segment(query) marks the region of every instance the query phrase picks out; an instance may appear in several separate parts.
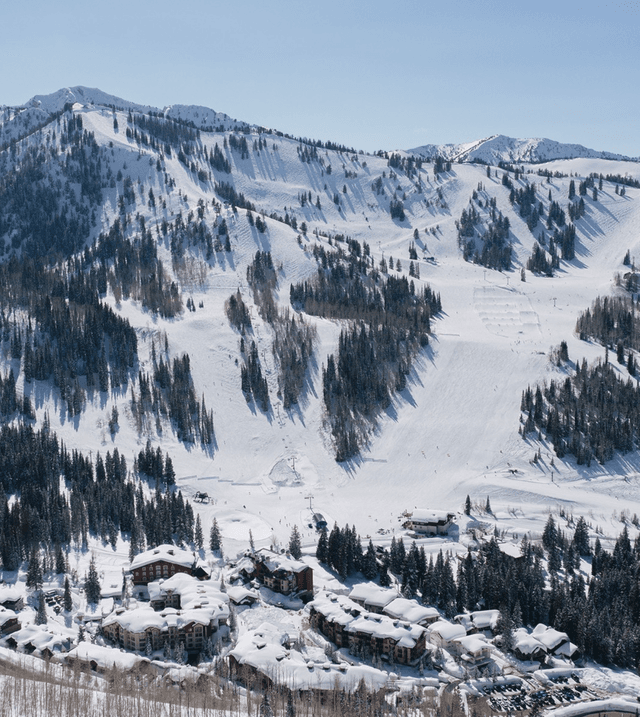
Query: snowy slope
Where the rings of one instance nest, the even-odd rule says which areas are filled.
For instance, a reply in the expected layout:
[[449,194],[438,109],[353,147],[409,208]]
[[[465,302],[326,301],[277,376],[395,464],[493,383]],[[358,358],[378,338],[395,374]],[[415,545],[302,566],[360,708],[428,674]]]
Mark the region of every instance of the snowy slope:
[[[185,298],[192,297],[197,310],[167,321],[148,312],[135,302],[106,299],[138,329],[142,370],[148,369],[151,341],[166,333],[172,356],[189,352],[196,388],[214,414],[217,448],[210,453],[180,443],[171,431],[137,433],[130,417],[129,396],[113,395],[105,406],[97,397],[78,420],[67,421],[61,408],[46,401],[38,403],[38,420],[49,410],[53,427],[68,447],[103,453],[117,446],[129,464],[148,439],[172,455],[180,487],[188,497],[205,490],[216,502],[194,505],[206,531],[214,515],[220,524],[228,553],[246,546],[250,528],[258,545],[287,541],[293,523],[302,527],[303,540],[310,550],[317,538],[308,526],[310,506],[334,522],[355,524],[362,535],[399,529],[398,518],[403,510],[420,507],[460,510],[467,494],[480,503],[488,494],[500,527],[519,534],[540,532],[549,509],[588,514],[611,534],[618,533],[620,510],[640,511],[640,472],[636,453],[601,466],[577,467],[571,459],[551,461],[550,448],[543,446],[543,460],[537,467],[529,463],[538,446],[518,436],[521,391],[557,373],[547,354],[566,339],[572,361],[604,355],[600,347],[579,341],[574,334],[576,317],[599,295],[612,293],[625,251],[640,255],[640,190],[631,188],[621,197],[607,181],[596,203],[587,198],[586,216],[578,222],[578,254],[551,279],[519,274],[531,253],[535,238],[509,202],[509,190],[481,166],[455,163],[453,171],[436,176],[425,162],[418,182],[399,171],[392,177],[386,158],[318,149],[321,161],[301,162],[298,141],[251,131],[249,144],[263,135],[268,146],[245,157],[225,148],[233,172],[212,177],[230,183],[266,214],[267,232],[262,235],[248,222],[244,212],[221,208],[230,230],[232,254],[216,253],[210,261],[194,251],[192,272],[174,272]],[[434,339],[417,361],[405,391],[395,397],[362,457],[346,464],[335,463],[324,421],[321,375],[328,354],[335,351],[341,323],[311,317],[319,336],[306,394],[298,407],[285,412],[278,395],[270,328],[259,318],[247,285],[246,270],[257,250],[271,251],[278,268],[279,304],[287,306],[290,284],[312,276],[317,266],[309,250],[315,241],[328,247],[327,234],[341,233],[369,244],[374,258],[399,259],[408,270],[408,250],[416,229],[420,279],[442,294],[443,315],[434,322]],[[143,215],[152,231],[165,219],[195,211],[199,200],[206,202],[205,221],[213,222],[213,181],[201,181],[173,156],[161,158],[162,170],[157,170],[158,155],[126,138],[127,111],[145,112],[150,109],[86,88],[70,88],[26,103],[34,112],[53,113],[71,101],[100,146],[110,147],[111,169],[130,175],[140,190],[130,213]],[[516,271],[505,274],[462,261],[455,223],[480,183],[482,197],[495,197],[498,208],[511,220]],[[542,156],[580,158],[555,160],[545,167],[564,174],[627,173],[640,178],[640,163],[605,160],[599,154],[540,140],[519,143],[496,137],[451,151],[451,157],[541,161]],[[227,321],[223,302],[239,287],[252,309],[254,333],[270,388],[272,410],[266,415],[247,404],[240,390],[239,335]],[[164,112],[207,128],[227,117],[203,108],[173,106]],[[546,204],[548,194],[565,206],[570,177],[546,179],[533,175]],[[95,234],[114,223],[121,186],[107,187]],[[387,207],[394,194],[404,198],[406,221],[392,220]],[[212,152],[230,133],[202,131],[199,141]],[[272,212],[308,224],[306,238],[283,222],[268,218]],[[112,438],[106,424],[113,404],[121,413],[120,429]],[[142,198],[151,190],[166,201],[166,208],[151,209]],[[171,268],[170,248],[159,238],[162,260]],[[312,193],[312,203],[300,206],[301,192]],[[385,194],[377,193],[371,185],[380,177]],[[115,129],[110,104],[122,108],[115,113],[120,129]],[[24,142],[42,141],[36,133]]]

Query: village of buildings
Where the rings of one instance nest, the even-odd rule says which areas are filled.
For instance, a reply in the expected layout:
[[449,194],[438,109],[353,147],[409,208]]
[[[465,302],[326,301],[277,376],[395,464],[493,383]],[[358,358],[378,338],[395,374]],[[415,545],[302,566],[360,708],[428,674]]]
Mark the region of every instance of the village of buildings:
[[[280,685],[297,690],[353,689],[364,683],[369,689],[437,691],[452,683],[486,699],[494,711],[507,713],[532,709],[536,705],[550,709],[569,702],[588,703],[608,696],[584,680],[580,652],[564,633],[542,624],[515,630],[511,650],[504,649],[499,632],[500,611],[479,610],[446,619],[437,608],[403,596],[397,583],[387,587],[359,578],[343,582],[317,561],[311,549],[298,560],[282,549],[266,548],[248,550],[233,560],[204,559],[205,551],[196,552],[173,545],[160,545],[135,555],[121,575],[103,575],[101,598],[96,605],[83,604],[71,613],[62,609],[61,590],[46,590],[47,620],[37,625],[34,596],[21,580],[0,584],[0,648],[31,654],[99,673],[114,667],[160,674],[178,665],[207,670],[224,663],[227,674],[247,685]],[[417,509],[403,520],[404,536],[425,542],[446,540],[459,515]],[[507,541],[500,548],[517,559],[518,544]]]

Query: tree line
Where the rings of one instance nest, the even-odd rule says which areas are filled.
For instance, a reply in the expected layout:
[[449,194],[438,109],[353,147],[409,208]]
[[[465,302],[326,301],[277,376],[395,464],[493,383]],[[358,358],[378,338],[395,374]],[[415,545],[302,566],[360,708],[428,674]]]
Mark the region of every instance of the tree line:
[[162,422],[167,419],[181,442],[193,443],[198,439],[203,446],[213,447],[215,443],[215,436],[212,412],[207,411],[204,396],[198,399],[191,374],[189,355],[185,353],[180,357],[175,357],[172,363],[162,355],[158,356],[154,344],[152,350],[152,373],[138,372],[138,391],[131,387],[131,411],[140,434],[145,426],[145,422],[152,418],[157,432],[162,434]]
[[[458,244],[466,261],[470,261],[492,269],[503,270],[510,270],[512,263],[512,249],[510,237],[510,220],[498,210],[495,197],[486,198],[484,202],[475,190],[468,209],[464,209],[460,218],[456,223],[458,231]],[[474,200],[483,211],[482,215],[474,205]]]
[[119,538],[131,540],[133,553],[150,546],[168,542],[191,544],[194,539],[194,520],[192,508],[179,492],[162,488],[167,483],[158,482],[155,493],[147,498],[141,483],[128,471],[125,458],[115,449],[104,456],[97,454],[93,460],[76,450],[68,451],[47,423],[38,431],[28,424],[4,424],[0,429],[0,553],[3,570],[14,570],[35,554],[46,571],[55,571],[55,555],[60,545],[67,551],[71,543],[86,545],[90,535],[114,546]]
[[[317,559],[332,569],[343,579],[358,572],[385,587],[395,581],[405,597],[414,598],[426,605],[435,606],[449,618],[461,613],[481,609],[499,609],[501,614],[498,629],[504,649],[513,649],[513,632],[515,628],[543,623],[565,632],[583,655],[607,664],[636,668],[640,658],[640,537],[632,545],[625,525],[611,552],[606,551],[597,537],[592,547],[589,538],[589,526],[583,517],[564,516],[573,532],[564,533],[550,514],[539,543],[534,543],[525,536],[521,542],[519,558],[502,552],[495,536],[475,550],[455,560],[448,552],[427,556],[423,546],[405,546],[403,538],[393,538],[389,549],[373,546],[371,540],[365,550],[354,526],[321,531],[316,550]],[[591,576],[583,577],[585,562],[590,568]]]
[[290,297],[293,306],[307,313],[327,317],[352,320],[351,324],[341,331],[337,353],[329,355],[323,373],[323,399],[337,460],[343,461],[356,455],[365,443],[380,411],[389,406],[392,394],[404,389],[416,353],[428,344],[431,316],[441,310],[440,298],[428,285],[419,290],[405,276],[383,275],[374,267],[366,245],[364,252],[358,242],[350,239],[348,254],[341,249],[330,253],[320,246],[313,249],[320,266],[314,279],[291,286]]
[[[278,395],[282,400],[284,409],[288,410],[297,403],[303,391],[309,362],[313,353],[316,336],[315,328],[306,322],[303,316],[286,308],[280,310],[275,301],[273,292],[277,285],[277,274],[270,252],[258,251],[247,269],[247,280],[253,291],[254,301],[262,318],[270,325],[273,331],[272,351],[278,373]],[[257,399],[263,410],[268,410],[269,404],[267,380],[263,375],[256,345],[252,340],[247,354],[244,338],[241,343],[245,364],[241,369],[242,386],[246,396],[252,395]],[[244,303],[239,292],[228,300],[228,314],[231,322],[233,316],[241,332],[251,329],[251,323]]]
[[82,117],[69,112],[57,116],[49,123],[53,130],[40,145],[22,147],[19,155],[15,143],[0,153],[0,254],[21,248],[26,255],[33,257],[55,257],[60,253],[66,256],[81,248],[96,221],[96,211],[102,200],[102,190],[109,185],[108,168],[109,161],[105,149],[98,146],[94,134],[83,129]]

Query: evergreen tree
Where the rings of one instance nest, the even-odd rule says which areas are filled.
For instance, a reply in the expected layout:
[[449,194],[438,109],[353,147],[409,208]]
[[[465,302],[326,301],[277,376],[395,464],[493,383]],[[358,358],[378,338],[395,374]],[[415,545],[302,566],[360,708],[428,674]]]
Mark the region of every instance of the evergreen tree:
[[498,633],[502,635],[502,646],[504,650],[510,651],[513,649],[514,641],[514,636],[513,632],[514,624],[511,613],[509,611],[507,606],[503,604],[500,609],[500,617],[497,629]]
[[630,376],[635,376],[636,372],[636,363],[633,355],[630,350],[628,354],[627,365],[627,369]]
[[301,537],[298,528],[296,524],[294,524],[290,536],[288,548],[291,555],[294,559],[298,560],[302,557],[301,541]]
[[591,555],[591,550],[589,540],[588,528],[585,519],[581,515],[576,523],[573,539],[573,543],[578,554],[582,556],[587,556]]
[[[450,558],[447,554],[447,557],[442,564],[440,580],[438,606],[443,610],[448,617],[452,617],[455,613],[456,609],[456,587],[451,564]],[[440,552],[440,556],[443,554]]]
[[378,573],[378,569],[375,550],[372,541],[370,539],[363,561],[362,572],[365,578],[372,581]]
[[35,625],[42,625],[47,624],[46,606],[44,596],[44,594],[41,589],[38,596],[38,606],[37,613],[35,619]]
[[63,551],[60,544],[56,544],[55,551],[55,570],[57,574],[62,574],[66,572],[66,563]]
[[458,565],[458,570],[456,584],[456,606],[459,613],[463,612],[466,608],[469,601],[468,598],[468,593],[466,577],[464,567],[464,563],[460,562]]
[[389,553],[391,570],[394,574],[399,575],[401,574],[405,558],[405,550],[402,538],[399,538],[396,542],[395,535],[392,539]]
[[168,453],[166,456],[164,470],[164,479],[167,486],[175,485],[175,473],[172,461]]
[[385,552],[379,568],[379,583],[382,587],[386,587],[390,585],[391,581],[389,573],[389,569],[390,565],[389,560],[388,553]]
[[415,540],[409,550],[404,563],[402,573],[402,590],[404,597],[413,597],[418,589],[419,583],[418,564],[419,560],[419,556]]
[[294,706],[292,691],[288,689],[287,694],[287,703],[285,717],[296,717],[295,704]]
[[219,528],[217,523],[217,519],[214,517],[210,530],[210,534],[209,545],[211,552],[215,552],[221,550],[221,537]]
[[203,548],[203,534],[202,527],[199,514],[196,518],[195,528],[194,541],[197,549],[200,550]]
[[88,573],[85,579],[84,588],[87,600],[90,604],[96,604],[100,600],[101,592],[101,588],[95,560],[95,555],[92,555]]
[[343,537],[341,532],[336,523],[335,523],[328,537],[327,558],[327,564],[331,567],[339,572],[343,561],[344,554]]
[[552,547],[556,547],[558,537],[555,522],[551,513],[549,516],[542,535],[542,542],[545,549],[549,551]]
[[130,538],[129,551],[129,561],[132,562],[134,558],[138,551],[139,537],[139,533],[137,520],[135,518],[132,522]]
[[326,528],[322,528],[320,533],[316,550],[316,557],[320,563],[328,564],[328,534]]
[[43,579],[42,568],[38,550],[35,546],[31,552],[26,579],[26,587],[36,590],[42,587]]
[[65,576],[64,589],[63,603],[63,607],[66,612],[70,612],[73,608],[73,604],[68,576]]
[[471,513],[471,502],[469,494],[468,496],[467,494],[465,502],[464,511],[465,515],[469,516]]

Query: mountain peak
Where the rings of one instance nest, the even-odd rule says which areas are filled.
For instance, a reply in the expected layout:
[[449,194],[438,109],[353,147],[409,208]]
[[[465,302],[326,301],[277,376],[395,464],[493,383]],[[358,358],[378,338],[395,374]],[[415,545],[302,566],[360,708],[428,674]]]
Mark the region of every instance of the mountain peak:
[[24,109],[40,111],[49,114],[61,111],[68,104],[79,104],[85,106],[100,106],[145,113],[153,112],[163,114],[166,118],[189,122],[202,129],[209,128],[215,128],[227,130],[240,129],[246,127],[248,123],[234,119],[225,114],[203,106],[178,104],[170,105],[162,108],[131,102],[105,92],[97,88],[91,88],[79,85],[72,87],[66,87],[46,95],[37,95],[33,97],[24,105]]
[[409,154],[426,157],[442,156],[449,161],[468,162],[479,161],[494,165],[500,162],[512,162],[539,163],[556,160],[581,158],[631,161],[630,157],[609,152],[592,150],[579,144],[567,144],[544,138],[530,138],[520,139],[499,134],[467,143],[437,145],[430,144],[408,150]]

